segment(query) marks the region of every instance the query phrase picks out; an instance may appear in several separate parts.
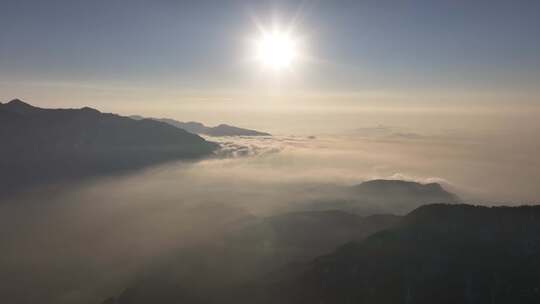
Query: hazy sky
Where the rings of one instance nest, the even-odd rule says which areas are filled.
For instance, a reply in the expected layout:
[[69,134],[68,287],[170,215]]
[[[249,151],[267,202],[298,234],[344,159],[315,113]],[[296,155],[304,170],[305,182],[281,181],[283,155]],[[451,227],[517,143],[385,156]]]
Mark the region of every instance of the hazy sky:
[[[38,105],[59,107],[91,105],[106,111],[199,119],[214,122],[224,120],[243,121],[230,112],[273,112],[344,110],[359,107],[437,107],[450,108],[457,104],[485,108],[495,107],[538,106],[540,75],[540,3],[536,1],[442,1],[422,0],[400,1],[376,0],[356,1],[256,1],[102,0],[90,1],[68,0],[3,0],[0,4],[0,101],[20,97]],[[253,48],[252,41],[258,35],[257,26],[269,27],[273,24],[292,26],[302,46],[301,56],[289,71],[270,73],[251,60]]]

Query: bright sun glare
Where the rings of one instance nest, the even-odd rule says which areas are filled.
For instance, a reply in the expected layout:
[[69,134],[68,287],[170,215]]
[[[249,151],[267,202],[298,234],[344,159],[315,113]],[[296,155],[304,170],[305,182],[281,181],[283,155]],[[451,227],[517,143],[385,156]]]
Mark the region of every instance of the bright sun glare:
[[298,47],[296,39],[288,32],[277,30],[273,30],[275,31],[263,33],[257,42],[257,60],[265,66],[274,70],[281,70],[290,68],[298,56]]

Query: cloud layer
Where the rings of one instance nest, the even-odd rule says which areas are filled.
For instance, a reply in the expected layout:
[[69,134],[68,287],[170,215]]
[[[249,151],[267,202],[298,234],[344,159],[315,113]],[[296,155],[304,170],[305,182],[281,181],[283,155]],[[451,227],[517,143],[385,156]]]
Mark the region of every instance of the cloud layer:
[[419,134],[384,126],[376,126],[339,136],[284,136],[266,137],[210,138],[222,144],[223,150],[214,158],[192,163],[174,162],[123,175],[105,177],[64,185],[55,185],[27,192],[23,195],[7,199],[0,204],[1,243],[0,269],[1,293],[6,299],[22,297],[28,302],[75,303],[98,303],[106,297],[115,294],[149,267],[155,267],[165,256],[210,240],[216,241],[232,226],[247,219],[300,209],[310,202],[340,198],[342,187],[377,178],[412,180],[422,182],[438,182],[465,198],[474,198],[474,202],[488,201],[495,202],[509,201],[517,204],[540,197],[534,184],[538,166],[532,153],[505,154],[511,147],[500,141],[461,137],[454,134],[432,135]]

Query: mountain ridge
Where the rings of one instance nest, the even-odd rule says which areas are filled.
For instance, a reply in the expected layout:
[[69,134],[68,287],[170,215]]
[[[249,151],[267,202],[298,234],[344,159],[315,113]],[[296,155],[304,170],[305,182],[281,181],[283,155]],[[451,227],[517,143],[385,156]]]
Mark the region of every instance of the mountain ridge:
[[[282,303],[341,303],[363,302],[380,303],[490,303],[537,303],[540,298],[537,280],[540,276],[540,266],[537,262],[540,257],[540,206],[500,207],[489,207],[460,204],[433,204],[420,207],[411,212],[395,227],[374,234],[363,241],[345,244],[332,253],[318,258],[294,275],[285,274],[286,278],[264,292],[281,290],[284,296],[279,298]],[[263,298],[270,297],[267,293],[263,293]]]
[[216,137],[225,136],[271,136],[271,134],[254,130],[242,128],[226,124],[220,124],[216,126],[212,127],[207,126],[199,122],[191,121],[187,122],[183,122],[168,118],[145,118],[141,116],[137,115],[130,116],[130,118],[137,120],[145,119],[149,119],[158,121],[163,122],[182,129],[194,134],[199,134],[212,136]]
[[104,113],[89,107],[77,109],[47,109],[35,107],[20,100],[16,99],[4,104],[0,104],[0,137],[2,141],[2,148],[0,152],[0,195],[8,190],[36,183],[48,182],[62,178],[71,178],[121,170],[128,170],[168,160],[181,159],[193,159],[211,155],[218,148],[217,144],[207,141],[199,136],[158,121],[148,120],[136,121],[126,117],[110,113]]
[[309,206],[313,209],[318,210],[338,209],[363,215],[393,213],[403,215],[425,204],[444,203],[461,203],[462,201],[459,196],[446,190],[438,183],[420,183],[415,181],[375,179],[366,181],[356,185],[333,189],[343,194],[333,199],[325,199],[312,202]]
[[[162,303],[174,303],[181,300],[191,303],[276,303],[292,304],[331,303],[337,304],[360,303],[380,303],[384,304],[405,303],[425,304],[438,303],[448,304],[467,303],[491,304],[496,303],[538,303],[540,296],[539,280],[540,270],[540,206],[490,207],[461,204],[429,204],[413,210],[394,224],[380,230],[361,240],[344,243],[331,252],[303,262],[285,265],[271,272],[216,296],[209,296],[213,287],[195,285],[195,290],[186,287],[193,283],[175,279],[182,276],[157,276],[158,281],[148,280],[127,289],[117,298],[110,298],[105,303],[123,304]],[[359,217],[340,212],[326,211],[321,213],[292,213],[289,219],[304,227],[306,218],[324,216],[332,222],[344,215],[353,219]],[[280,227],[282,214],[269,220],[278,219],[273,225]]]

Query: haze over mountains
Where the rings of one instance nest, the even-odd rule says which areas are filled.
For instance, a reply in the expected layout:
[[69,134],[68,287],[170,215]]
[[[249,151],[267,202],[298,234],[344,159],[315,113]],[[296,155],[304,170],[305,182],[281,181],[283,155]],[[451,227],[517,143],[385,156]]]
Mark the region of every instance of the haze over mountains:
[[[183,122],[172,119],[166,118],[147,118],[153,120],[160,121],[185,130],[191,133],[218,137],[223,136],[271,136],[271,134],[248,129],[241,128],[225,124],[221,124],[217,126],[213,127],[209,127],[199,122]],[[144,117],[136,115],[133,115],[129,117],[136,120],[144,119]]]
[[[397,152],[401,161],[410,144],[423,151],[435,148],[433,142],[423,143],[424,138],[404,139],[370,137],[357,144],[352,137],[259,136],[237,135],[217,139],[220,145],[167,123],[148,119],[137,120],[91,109],[43,109],[16,100],[0,105],[0,134],[5,147],[0,153],[2,191],[18,193],[1,199],[0,220],[7,233],[0,235],[2,299],[10,303],[113,303],[117,304],[168,303],[346,303],[366,301],[381,303],[490,303],[537,302],[539,246],[536,237],[539,219],[537,207],[489,208],[460,205],[470,200],[454,193],[456,186],[444,179],[446,170],[423,166],[417,160],[401,165],[390,153]],[[41,182],[58,182],[58,187],[21,192]],[[403,178],[413,168],[430,173],[416,178]],[[66,183],[88,176],[101,176],[88,182]]]
[[[538,288],[540,248],[537,235],[540,231],[540,207],[489,208],[466,205],[433,204],[420,207],[402,218],[387,218],[384,225],[372,225],[374,217],[362,218],[334,211],[280,215],[265,220],[275,235],[260,239],[254,237],[262,227],[244,231],[244,237],[251,240],[213,247],[213,253],[196,259],[198,268],[189,270],[179,263],[194,263],[188,256],[169,264],[169,268],[142,278],[116,298],[112,298],[103,303],[133,304],[146,303],[175,303],[179,301],[191,303],[374,303],[537,303],[540,299]],[[267,263],[269,256],[278,257],[274,250],[280,251],[283,264],[283,250],[290,249],[286,244],[321,253],[312,244],[332,243],[332,238],[324,237],[348,229],[350,242],[338,247],[333,253],[313,259],[296,257],[296,262],[277,267],[270,273],[251,274],[249,279],[231,284],[230,278],[238,279],[243,271],[251,270],[258,258]],[[184,281],[185,271],[195,271],[194,280]],[[271,242],[271,251],[264,251],[263,242]],[[214,275],[224,281],[211,281],[204,279]],[[263,243],[255,247],[254,239]],[[317,236],[322,233],[322,238],[317,241]],[[338,237],[339,242],[346,240]],[[259,264],[259,271],[264,268]]]
[[[372,233],[394,226],[401,218],[394,216],[376,216],[362,217],[342,211],[333,210],[331,211],[301,212],[289,213],[251,220],[230,231],[220,242],[196,249],[189,253],[179,254],[176,259],[169,260],[166,268],[158,269],[143,276],[120,294],[117,299],[109,299],[107,303],[174,303],[178,301],[184,301],[188,303],[226,303],[246,300],[244,290],[245,286],[251,286],[254,280],[259,280],[282,270],[295,268],[319,255],[332,252],[335,247],[352,240],[361,240]],[[196,265],[196,268],[185,267],[186,263]],[[182,280],[189,276],[189,282]]]
[[[326,206],[327,210],[290,212],[271,216],[250,218],[236,223],[219,241],[182,253],[168,260],[167,266],[146,274],[120,294],[118,298],[110,299],[106,303],[130,304],[139,303],[174,303],[180,301],[191,303],[248,303],[252,300],[256,303],[276,303],[281,301],[279,287],[274,290],[273,282],[285,274],[293,273],[302,269],[318,256],[331,253],[335,248],[352,241],[360,241],[374,233],[394,227],[402,221],[402,217],[389,214],[375,214],[364,216],[342,210],[343,205],[349,210],[350,205],[333,204],[331,199]],[[435,183],[425,184],[394,180],[372,180],[350,188],[344,187],[340,189],[345,192],[352,191],[357,199],[358,208],[369,215],[368,208],[360,205],[375,198],[379,205],[392,204],[392,200],[399,197],[399,202],[406,203],[424,200],[429,197],[438,201],[454,202],[458,200],[455,195],[444,190],[440,185]],[[186,264],[198,265],[196,268],[185,267]],[[304,208],[312,208],[308,203]],[[387,194],[389,200],[383,200]],[[182,278],[188,278],[189,282]]]

